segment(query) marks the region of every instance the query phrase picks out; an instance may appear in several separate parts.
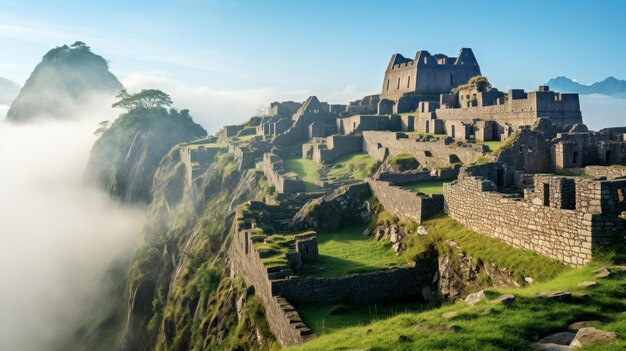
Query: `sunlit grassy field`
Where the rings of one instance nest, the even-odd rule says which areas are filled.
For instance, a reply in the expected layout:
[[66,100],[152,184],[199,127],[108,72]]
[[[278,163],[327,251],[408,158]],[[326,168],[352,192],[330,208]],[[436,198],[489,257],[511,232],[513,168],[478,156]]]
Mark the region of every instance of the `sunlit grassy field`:
[[288,159],[284,161],[285,168],[288,172],[292,172],[298,175],[298,176],[304,183],[305,187],[305,191],[310,192],[320,191],[322,189],[314,183],[320,178],[319,172],[320,166],[315,161],[306,159],[299,159]]
[[[335,277],[355,273],[380,270],[395,266],[401,266],[406,264],[406,260],[401,256],[396,255],[388,242],[378,241],[369,236],[362,236],[365,226],[355,226],[346,228],[336,232],[328,233],[319,233],[318,238],[319,260],[314,263],[314,268],[305,274],[308,276],[325,277]],[[320,266],[324,270],[317,270]]]
[[424,181],[416,182],[401,184],[401,188],[402,187],[410,189],[426,194],[443,194],[443,184],[451,182],[450,180],[441,181],[440,179],[436,181]]
[[330,170],[328,174],[329,178],[348,176],[352,177],[353,179],[362,180],[372,175],[376,170],[380,162],[370,156],[366,153],[354,153],[352,154],[343,155],[333,162],[334,164],[340,166]]

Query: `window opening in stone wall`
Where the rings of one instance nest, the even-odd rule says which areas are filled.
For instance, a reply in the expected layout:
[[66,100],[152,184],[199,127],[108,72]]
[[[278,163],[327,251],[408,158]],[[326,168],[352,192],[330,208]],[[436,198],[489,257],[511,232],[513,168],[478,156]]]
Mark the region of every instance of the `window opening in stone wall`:
[[578,152],[576,151],[573,152],[572,162],[573,164],[577,164],[578,162]]
[[608,149],[605,153],[605,162],[606,164],[610,164],[611,160],[612,152],[609,150]]
[[407,89],[410,88],[410,82],[411,76],[408,76],[407,81]]
[[389,89],[389,85],[390,81],[391,80],[387,79],[387,83],[386,88],[387,92]]
[[504,170],[502,169],[497,169],[496,172],[496,186],[499,187],[503,187],[504,185]]
[[402,79],[398,78],[397,83],[397,88],[399,91],[400,88],[400,84],[401,80]]
[[550,191],[549,184],[544,183],[543,186],[543,202],[544,206],[549,206],[550,204]]
[[450,85],[453,86],[454,86],[453,81],[453,76],[454,75],[450,74]]

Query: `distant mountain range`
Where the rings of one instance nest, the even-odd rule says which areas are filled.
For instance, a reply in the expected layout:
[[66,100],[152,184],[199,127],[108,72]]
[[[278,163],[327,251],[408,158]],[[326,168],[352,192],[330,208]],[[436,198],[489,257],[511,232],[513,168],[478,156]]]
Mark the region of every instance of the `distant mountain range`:
[[0,104],[9,105],[17,95],[20,89],[19,85],[7,79],[0,77]]
[[626,99],[626,80],[620,80],[612,76],[605,79],[605,80],[588,85],[581,84],[574,81],[569,78],[562,76],[550,79],[546,84],[549,85],[551,90],[560,92],[571,93],[578,93],[583,95],[598,94],[619,98]]
[[26,121],[43,116],[47,118],[66,119],[76,117],[75,113],[83,113],[81,106],[85,106],[93,98],[99,96],[114,96],[124,87],[111,72],[105,59],[91,52],[90,48],[84,43],[79,41],[70,46],[66,45],[54,48],[45,54],[41,62],[36,67],[11,105],[6,118],[11,121]]

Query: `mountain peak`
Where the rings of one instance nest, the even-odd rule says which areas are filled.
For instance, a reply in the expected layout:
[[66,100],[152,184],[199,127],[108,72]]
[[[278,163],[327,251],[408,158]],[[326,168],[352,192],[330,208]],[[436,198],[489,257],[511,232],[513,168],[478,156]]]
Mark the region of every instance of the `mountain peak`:
[[580,84],[564,76],[559,76],[549,80],[547,84],[555,91],[558,91],[570,93],[578,93],[583,95],[594,94],[598,94],[610,96],[618,98],[626,98],[626,81],[617,79],[613,76],[610,76],[603,80],[589,85]]
[[123,88],[121,83],[109,70],[107,61],[102,57],[93,53],[90,48],[83,41],[76,41],[71,46],[65,45],[59,46],[48,51],[33,71],[11,106],[7,115],[7,119],[13,121],[26,121],[42,116],[60,119],[66,119],[72,116],[75,107],[86,104],[91,98],[104,94],[113,96]]

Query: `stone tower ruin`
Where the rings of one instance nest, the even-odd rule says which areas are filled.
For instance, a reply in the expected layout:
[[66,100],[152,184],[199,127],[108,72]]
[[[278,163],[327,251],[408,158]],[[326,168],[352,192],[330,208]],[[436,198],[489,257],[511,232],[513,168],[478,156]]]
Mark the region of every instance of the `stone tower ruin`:
[[462,48],[456,58],[441,54],[431,55],[428,51],[422,50],[417,52],[414,59],[406,58],[398,53],[392,55],[385,73],[381,94],[381,99],[397,100],[407,93],[428,94],[436,94],[449,93],[452,88],[467,82],[470,78],[481,74],[480,68],[471,48]]

